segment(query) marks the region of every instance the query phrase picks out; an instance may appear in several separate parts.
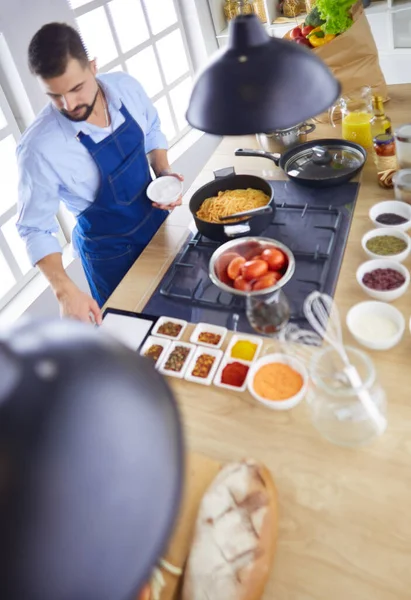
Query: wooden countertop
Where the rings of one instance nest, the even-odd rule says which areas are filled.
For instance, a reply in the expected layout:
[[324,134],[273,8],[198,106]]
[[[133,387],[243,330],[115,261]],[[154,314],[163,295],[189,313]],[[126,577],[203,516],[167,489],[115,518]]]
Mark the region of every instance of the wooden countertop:
[[[289,412],[277,413],[256,406],[246,394],[242,395],[170,379],[183,414],[188,448],[221,461],[238,460],[246,455],[262,461],[271,469],[278,488],[280,513],[278,550],[270,581],[264,596],[265,600],[366,600],[405,600],[411,598],[411,519],[409,514],[411,491],[411,398],[408,385],[411,381],[411,336],[407,326],[404,338],[398,347],[386,352],[369,352],[378,372],[379,379],[386,391],[389,405],[389,427],[383,437],[364,449],[352,450],[337,447],[322,439],[311,424],[304,404]],[[184,241],[191,218],[188,207],[176,209],[109,299],[108,306],[134,311],[142,309]],[[394,198],[393,192],[379,188],[373,163],[369,160],[363,171],[359,196],[335,298],[344,320],[350,305],[368,299],[356,283],[355,274],[358,265],[366,259],[360,243],[362,235],[373,226],[367,215],[370,207],[378,201]],[[238,173],[249,173],[273,179],[282,179],[282,172],[268,160],[234,157],[235,147],[257,147],[254,137],[224,139],[184,199],[186,204],[193,191],[213,178],[213,169],[234,165]],[[410,120],[411,84],[389,87],[390,98],[387,109],[395,127]],[[394,303],[403,313],[408,323],[411,313],[411,290]],[[339,137],[339,130],[321,124],[315,134],[319,137]],[[356,344],[344,326],[345,342]],[[411,258],[404,263],[411,268]]]

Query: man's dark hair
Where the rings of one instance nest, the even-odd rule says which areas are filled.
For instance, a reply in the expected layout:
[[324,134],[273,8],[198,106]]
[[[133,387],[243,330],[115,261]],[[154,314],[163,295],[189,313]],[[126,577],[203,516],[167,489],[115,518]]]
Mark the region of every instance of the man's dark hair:
[[76,59],[85,65],[88,63],[88,55],[82,40],[79,34],[75,29],[64,23],[50,23],[45,25],[35,34],[30,43],[28,53],[29,65],[31,72],[45,79],[61,76],[65,72],[69,58]]

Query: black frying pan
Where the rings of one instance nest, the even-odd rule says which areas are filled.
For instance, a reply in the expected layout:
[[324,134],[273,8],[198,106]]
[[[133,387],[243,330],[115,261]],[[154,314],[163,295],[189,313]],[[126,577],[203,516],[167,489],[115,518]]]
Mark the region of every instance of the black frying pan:
[[[347,182],[354,178],[362,169],[367,158],[367,154],[363,147],[355,143],[344,140],[334,139],[320,139],[300,144],[288,150],[284,154],[271,153],[260,150],[246,149],[236,149],[235,156],[245,156],[260,157],[270,159],[285,172],[289,179],[298,184],[310,187],[321,188],[339,185]],[[343,148],[346,154],[350,153],[354,159],[345,163],[334,160],[334,155],[341,152]],[[311,157],[301,171],[295,168],[298,164],[297,157],[304,154]]]
[[[224,169],[215,173],[216,179],[206,184],[194,193],[190,200],[189,205],[190,210],[193,215],[198,231],[207,238],[217,241],[227,241],[234,238],[246,236],[258,236],[265,230],[274,215],[275,207],[272,188],[268,182],[262,178],[251,175],[239,175],[235,174],[234,169]],[[251,188],[261,190],[270,197],[269,205],[254,216],[250,216],[247,220],[242,220],[235,223],[220,224],[218,223],[209,223],[198,218],[196,214],[203,202],[208,198],[215,196],[221,191],[241,189],[246,189]]]

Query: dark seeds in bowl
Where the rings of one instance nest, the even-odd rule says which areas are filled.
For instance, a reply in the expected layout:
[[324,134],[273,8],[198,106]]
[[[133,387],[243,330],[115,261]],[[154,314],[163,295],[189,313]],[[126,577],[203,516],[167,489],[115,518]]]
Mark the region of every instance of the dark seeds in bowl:
[[363,277],[362,282],[368,287],[374,290],[383,291],[395,290],[401,286],[405,281],[404,275],[394,269],[388,268],[383,269],[379,268],[367,273]]

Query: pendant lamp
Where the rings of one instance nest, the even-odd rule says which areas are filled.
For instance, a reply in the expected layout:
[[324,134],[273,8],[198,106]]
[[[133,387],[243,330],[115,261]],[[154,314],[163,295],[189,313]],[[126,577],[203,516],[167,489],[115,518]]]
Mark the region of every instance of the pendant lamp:
[[211,134],[222,135],[241,135],[270,132],[291,127],[325,111],[334,103],[340,94],[341,87],[328,68],[311,50],[296,43],[271,37],[256,15],[240,15],[230,22],[228,44],[199,75],[194,85],[186,117],[192,127]]
[[141,589],[149,580],[153,569],[166,547],[178,514],[183,485],[184,453],[182,427],[176,402],[168,384],[142,357],[90,326],[68,320],[22,323],[0,338],[0,599],[5,600],[121,600],[137,598]]

